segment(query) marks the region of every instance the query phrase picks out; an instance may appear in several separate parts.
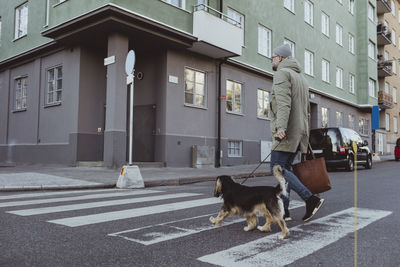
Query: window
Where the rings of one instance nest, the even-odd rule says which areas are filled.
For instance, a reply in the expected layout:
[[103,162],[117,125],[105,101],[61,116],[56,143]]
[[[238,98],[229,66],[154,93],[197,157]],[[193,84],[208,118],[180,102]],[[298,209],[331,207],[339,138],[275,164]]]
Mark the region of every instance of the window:
[[397,67],[396,60],[393,60],[392,63],[392,72],[396,74],[397,72]]
[[23,77],[15,79],[15,105],[14,107],[16,111],[21,110],[25,110],[27,106],[27,90],[28,84],[27,77]]
[[230,8],[228,8],[227,13],[228,19],[227,21],[232,24],[239,27],[240,28],[244,29],[244,15]]
[[233,81],[227,80],[226,97],[226,110],[232,112],[238,113],[242,113],[242,84]]
[[289,44],[291,50],[292,56],[293,57],[295,57],[295,43],[287,39],[286,40],[285,38],[283,43],[285,44]]
[[329,61],[328,61],[324,59],[322,59],[322,80],[329,83],[330,81],[330,65]]
[[385,129],[386,131],[390,131],[390,115],[386,113],[385,116]]
[[374,21],[375,14],[375,10],[374,5],[373,7],[371,3],[369,3],[368,8],[368,17],[373,23]]
[[329,16],[322,12],[321,17],[321,29],[322,33],[329,37]]
[[28,2],[25,3],[16,8],[15,13],[15,34],[14,38],[17,39],[26,35],[27,34],[28,18]]
[[343,29],[342,26],[341,26],[338,24],[336,24],[336,43],[342,46],[343,45],[342,40]]
[[60,103],[62,98],[62,78],[63,74],[61,65],[57,67],[53,68],[47,70],[47,93],[46,104],[50,104],[49,105],[53,104]]
[[349,33],[349,52],[353,54],[355,54],[355,50],[354,41],[355,39],[353,35]]
[[353,16],[354,14],[354,5],[355,1],[354,0],[350,0],[349,3],[349,11]]
[[284,0],[284,7],[292,12],[294,12],[294,0]]
[[324,127],[328,127],[329,122],[328,119],[328,109],[324,107],[321,107],[321,126]]
[[49,24],[49,20],[50,4],[50,0],[46,0],[45,13],[45,26],[48,26]]
[[373,42],[369,41],[368,48],[368,55],[371,59],[375,59],[375,44]]
[[389,83],[385,82],[384,87],[384,92],[387,94],[389,94]]
[[338,111],[336,113],[336,126],[338,127],[342,127],[343,125],[343,113]]
[[355,92],[355,76],[353,74],[349,74],[349,92],[354,94]]
[[392,32],[391,37],[393,45],[397,46],[396,45],[396,34],[395,30],[392,29]]
[[394,133],[398,133],[398,128],[397,117],[393,117],[393,127]]
[[177,7],[183,9],[185,9],[185,1],[187,0],[162,0],[162,1]]
[[242,141],[228,141],[228,157],[241,157],[242,155]]
[[369,79],[368,88],[369,86],[369,96],[374,97],[376,97],[375,86],[375,81],[371,79]]
[[369,120],[364,118],[360,118],[359,121],[359,133],[362,135],[369,135]]
[[270,30],[265,27],[261,25],[258,25],[258,53],[259,53],[267,57],[271,57],[271,40],[272,34],[271,30]]
[[261,89],[258,89],[257,94],[257,117],[262,118],[269,118],[269,92],[266,91]]
[[392,91],[393,98],[393,102],[396,103],[397,103],[397,89],[395,86]]
[[[400,35],[398,38],[398,43],[400,44]],[[399,51],[400,49],[400,45],[398,47]],[[400,16],[399,15],[399,17],[400,17]]]
[[309,75],[313,76],[313,53],[307,50],[305,50],[305,55],[304,53],[305,59],[305,73]]
[[206,96],[205,83],[206,81],[205,76],[206,76],[204,72],[198,71],[192,70],[194,69],[185,68],[185,104],[193,105],[203,107],[207,106],[206,105]]
[[348,115],[349,125],[348,127],[354,130],[355,128],[355,119],[354,115],[350,114]]
[[393,16],[396,16],[395,4],[394,1],[391,1],[391,12]]
[[305,22],[306,22],[312,26],[313,24],[313,3],[308,0],[305,0],[304,3],[304,18]]
[[339,88],[343,89],[343,69],[339,68],[338,66],[336,69],[336,86]]

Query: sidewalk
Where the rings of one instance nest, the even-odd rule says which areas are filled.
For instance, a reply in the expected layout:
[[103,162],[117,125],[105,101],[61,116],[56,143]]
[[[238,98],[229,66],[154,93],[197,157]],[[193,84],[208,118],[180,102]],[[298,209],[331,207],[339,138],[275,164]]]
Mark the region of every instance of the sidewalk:
[[[101,167],[75,167],[39,165],[23,165],[12,167],[0,167],[0,191],[52,190],[73,189],[104,188],[111,188],[115,187],[120,171]],[[232,175],[237,178],[245,178],[256,168],[258,164],[251,164],[253,165],[226,166],[218,168],[173,168],[169,167],[163,168],[141,168],[140,170],[146,187],[169,185],[179,185],[207,181],[214,181],[218,175]],[[257,177],[271,175],[268,163],[263,163],[253,175]],[[373,158],[374,163],[390,160],[393,160],[393,155],[381,156]]]

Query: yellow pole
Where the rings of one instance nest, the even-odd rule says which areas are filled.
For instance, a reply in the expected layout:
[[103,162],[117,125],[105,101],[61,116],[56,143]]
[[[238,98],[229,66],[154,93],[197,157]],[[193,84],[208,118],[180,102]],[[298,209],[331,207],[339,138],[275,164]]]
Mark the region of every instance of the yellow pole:
[[354,215],[354,230],[355,234],[354,253],[354,266],[357,267],[357,145],[355,141],[353,141],[352,146],[353,146],[354,156],[354,206],[355,210]]

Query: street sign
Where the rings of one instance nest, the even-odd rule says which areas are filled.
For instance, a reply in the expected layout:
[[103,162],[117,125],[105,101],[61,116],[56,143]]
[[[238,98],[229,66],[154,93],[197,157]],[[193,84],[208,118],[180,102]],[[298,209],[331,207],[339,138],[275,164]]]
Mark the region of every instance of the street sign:
[[127,55],[125,63],[125,69],[126,75],[129,75],[133,73],[135,62],[135,52],[132,50],[130,50]]

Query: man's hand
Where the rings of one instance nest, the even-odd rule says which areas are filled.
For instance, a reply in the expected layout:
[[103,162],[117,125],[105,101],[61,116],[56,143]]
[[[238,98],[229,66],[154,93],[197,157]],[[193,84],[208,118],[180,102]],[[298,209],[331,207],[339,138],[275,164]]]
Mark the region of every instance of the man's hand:
[[279,130],[274,136],[275,139],[279,141],[283,140],[286,136],[286,134],[284,130]]

